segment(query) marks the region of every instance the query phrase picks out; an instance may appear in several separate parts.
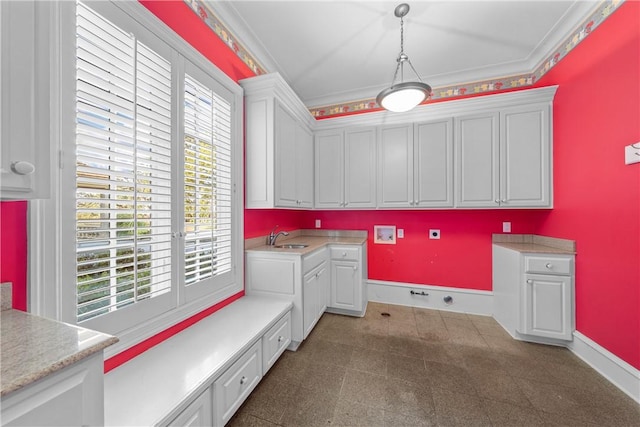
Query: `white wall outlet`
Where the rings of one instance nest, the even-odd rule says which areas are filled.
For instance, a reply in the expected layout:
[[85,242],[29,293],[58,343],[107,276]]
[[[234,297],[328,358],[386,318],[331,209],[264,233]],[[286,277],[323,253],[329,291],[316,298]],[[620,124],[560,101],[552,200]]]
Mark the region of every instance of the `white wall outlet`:
[[510,233],[511,231],[511,222],[503,222],[502,225],[502,229],[503,233]]
[[635,163],[640,163],[640,142],[626,146],[625,147],[625,164],[629,165]]
[[320,219],[316,219],[315,222],[315,228],[321,228],[321,221]]
[[404,238],[404,229],[398,229],[397,232],[397,238]]
[[441,233],[439,229],[430,229],[429,232],[429,238],[432,239],[440,239],[441,235]]

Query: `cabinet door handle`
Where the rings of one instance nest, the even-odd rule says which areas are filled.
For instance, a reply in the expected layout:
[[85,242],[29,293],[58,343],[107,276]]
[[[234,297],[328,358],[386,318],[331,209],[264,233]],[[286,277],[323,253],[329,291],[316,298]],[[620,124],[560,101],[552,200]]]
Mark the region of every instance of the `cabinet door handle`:
[[354,265],[353,268],[354,271],[356,271],[358,267],[356,266],[358,265]]
[[15,173],[19,175],[28,175],[32,174],[35,170],[35,167],[32,163],[24,161],[16,161],[11,164],[11,170]]
[[242,385],[246,383],[247,379],[245,376],[243,376],[240,381],[241,386]]
[[527,278],[526,283],[531,284],[533,283],[533,280],[532,279],[528,279]]
[[507,200],[506,199],[502,199],[501,202],[502,203],[507,203]]
[[494,200],[496,204],[500,204],[500,200],[498,199],[496,199]]
[[346,252],[343,252],[342,255],[343,258],[347,256]]
[[284,338],[283,336],[279,336],[277,341],[279,342],[277,343],[281,343],[284,339]]
[[552,269],[553,265],[550,263],[546,263],[545,267],[548,269]]

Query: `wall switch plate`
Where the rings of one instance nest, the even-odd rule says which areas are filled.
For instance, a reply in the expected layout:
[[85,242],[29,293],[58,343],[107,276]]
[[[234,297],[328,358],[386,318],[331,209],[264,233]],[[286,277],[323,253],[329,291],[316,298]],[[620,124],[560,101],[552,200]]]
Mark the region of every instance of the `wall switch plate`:
[[432,239],[440,239],[441,235],[440,230],[438,229],[430,229],[429,232],[429,238]]
[[321,221],[320,219],[316,219],[315,222],[315,228],[321,228]]
[[511,222],[503,222],[502,225],[502,229],[503,233],[510,233],[511,231]]
[[635,163],[640,163],[640,142],[626,146],[625,147],[625,164],[627,165]]
[[404,238],[404,229],[398,229],[397,232],[397,237],[400,238]]

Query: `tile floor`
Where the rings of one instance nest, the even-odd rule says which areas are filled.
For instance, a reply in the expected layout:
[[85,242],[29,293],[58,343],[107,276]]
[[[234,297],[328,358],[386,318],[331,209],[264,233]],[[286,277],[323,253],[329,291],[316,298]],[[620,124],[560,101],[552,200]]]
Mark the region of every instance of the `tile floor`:
[[286,351],[231,420],[229,426],[501,426],[640,426],[640,406],[566,349],[515,341],[492,318],[383,304],[369,303],[365,318],[355,318],[325,313],[308,338],[295,353]]

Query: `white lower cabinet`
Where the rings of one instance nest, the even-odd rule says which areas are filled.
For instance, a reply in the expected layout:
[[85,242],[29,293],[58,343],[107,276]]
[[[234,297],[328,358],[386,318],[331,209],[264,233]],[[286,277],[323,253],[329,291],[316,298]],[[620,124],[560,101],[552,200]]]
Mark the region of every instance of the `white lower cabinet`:
[[289,311],[285,316],[276,323],[262,338],[263,344],[263,374],[266,374],[291,342],[291,315]]
[[3,426],[65,426],[104,425],[103,378],[103,356],[101,352],[64,369],[10,394],[2,399],[2,408],[1,417]]
[[306,274],[303,279],[303,327],[305,339],[315,326],[327,307],[326,300],[326,296],[328,292],[329,282],[329,276],[327,270],[327,262],[323,262],[318,266]]
[[214,418],[216,426],[222,426],[229,420],[259,382],[262,377],[262,349],[261,342],[257,342],[220,377],[213,383],[215,405]]
[[246,278],[245,289],[247,294],[262,295],[275,295],[292,300],[293,305],[291,320],[291,348],[295,349],[306,337],[313,328],[324,311],[324,306],[321,295],[326,295],[328,286],[328,279],[325,266],[327,258],[327,249],[323,248],[308,254],[261,252],[247,252],[246,257]]
[[187,408],[180,413],[173,421],[169,423],[169,426],[174,427],[182,426],[189,427],[205,427],[213,425],[212,398],[212,393],[210,388],[208,388],[198,396],[194,401],[189,404]]
[[363,316],[366,306],[366,294],[364,284],[366,277],[366,252],[364,245],[360,246],[344,246],[331,248],[330,253],[331,283],[330,304],[326,310],[335,313]]
[[574,328],[574,255],[569,254],[535,253],[537,254],[523,253],[493,244],[493,271],[494,317],[511,335],[518,339],[540,342],[571,341]]

